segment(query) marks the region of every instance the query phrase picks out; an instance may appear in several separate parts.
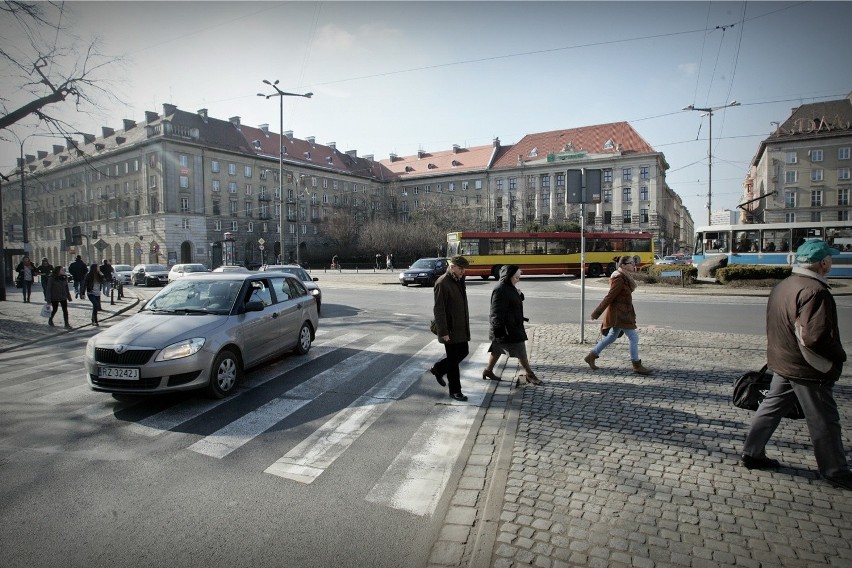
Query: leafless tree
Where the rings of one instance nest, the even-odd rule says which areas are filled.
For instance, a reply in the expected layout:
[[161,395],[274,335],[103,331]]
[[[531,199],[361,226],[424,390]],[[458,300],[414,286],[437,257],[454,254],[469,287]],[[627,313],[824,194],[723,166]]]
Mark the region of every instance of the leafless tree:
[[[102,104],[96,99],[102,95],[117,101],[110,88],[111,82],[107,75],[121,59],[104,55],[100,50],[100,42],[96,37],[86,44],[64,26],[69,3],[59,2],[30,3],[17,1],[0,2],[0,17],[3,21],[0,36],[0,74],[5,87],[0,94],[0,130],[34,117],[56,133],[66,135],[73,132],[73,127],[60,118],[58,103],[72,101],[76,111],[84,111]],[[77,45],[86,45],[81,50]]]

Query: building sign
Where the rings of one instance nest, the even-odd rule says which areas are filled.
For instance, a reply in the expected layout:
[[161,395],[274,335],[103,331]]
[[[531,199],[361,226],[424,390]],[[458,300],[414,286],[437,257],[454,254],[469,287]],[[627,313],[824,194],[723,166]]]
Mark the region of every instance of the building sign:
[[587,152],[577,152],[573,153],[558,154],[552,153],[547,155],[547,162],[554,162],[558,160],[562,161],[567,160],[579,159],[587,157]]
[[824,116],[817,118],[807,119],[803,118],[797,119],[792,123],[792,127],[788,129],[781,127],[778,128],[778,135],[787,135],[808,134],[852,129],[852,121],[844,118],[838,114],[831,118]]

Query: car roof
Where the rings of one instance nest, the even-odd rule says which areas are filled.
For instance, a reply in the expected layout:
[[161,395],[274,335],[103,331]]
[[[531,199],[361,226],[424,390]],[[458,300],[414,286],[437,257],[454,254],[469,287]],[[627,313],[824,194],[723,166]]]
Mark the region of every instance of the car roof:
[[285,272],[277,272],[272,274],[268,274],[251,272],[220,272],[216,273],[208,272],[202,272],[198,273],[193,273],[184,278],[191,278],[194,280],[232,281],[258,280],[268,278],[281,278],[287,275]]

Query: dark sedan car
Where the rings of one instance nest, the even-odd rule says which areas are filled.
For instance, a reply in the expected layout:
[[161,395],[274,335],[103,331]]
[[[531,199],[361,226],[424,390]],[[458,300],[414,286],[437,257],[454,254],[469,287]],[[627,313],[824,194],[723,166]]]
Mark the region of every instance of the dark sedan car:
[[400,283],[404,286],[411,284],[416,284],[426,286],[433,286],[438,277],[446,272],[448,265],[448,261],[444,258],[420,258],[407,269],[403,270],[399,275]]

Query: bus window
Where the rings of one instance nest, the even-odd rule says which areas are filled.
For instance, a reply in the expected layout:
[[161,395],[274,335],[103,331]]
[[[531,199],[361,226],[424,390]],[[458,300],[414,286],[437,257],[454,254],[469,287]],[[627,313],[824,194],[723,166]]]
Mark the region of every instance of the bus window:
[[525,250],[525,239],[507,239],[505,242],[505,254],[524,254]]
[[567,254],[567,249],[566,242],[563,240],[547,240],[546,243],[546,250],[547,254]]
[[635,252],[651,252],[651,241],[648,237],[643,239],[625,239],[624,242],[626,248],[618,250],[625,250]]
[[479,255],[479,239],[463,239],[458,249],[454,254],[461,255]]
[[607,251],[620,252],[625,250],[623,246],[625,242],[621,239],[609,239],[607,242],[607,247],[608,245]]
[[734,244],[735,248],[732,252],[738,252],[742,253],[747,252],[758,252],[759,243],[757,230],[751,230],[747,231],[736,231],[735,234]]
[[790,234],[790,229],[777,229],[775,230],[764,230],[762,233],[762,252],[786,252],[789,250]]
[[545,254],[545,250],[546,244],[545,240],[531,239],[526,241],[526,250],[527,254]]
[[495,255],[500,255],[505,254],[503,239],[488,239],[488,251],[484,254]]

